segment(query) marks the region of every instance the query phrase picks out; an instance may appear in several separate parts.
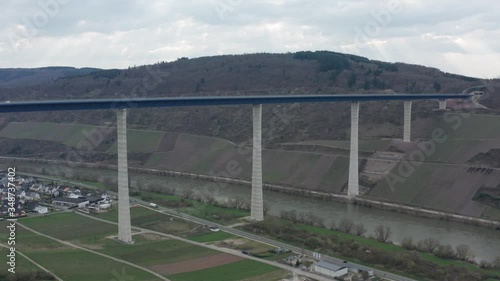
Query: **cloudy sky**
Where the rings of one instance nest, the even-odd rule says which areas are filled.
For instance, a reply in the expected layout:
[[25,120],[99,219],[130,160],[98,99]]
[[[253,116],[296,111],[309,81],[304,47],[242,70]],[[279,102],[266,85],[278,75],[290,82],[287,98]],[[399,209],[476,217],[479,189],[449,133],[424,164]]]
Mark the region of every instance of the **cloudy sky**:
[[170,61],[180,57],[195,57],[225,54],[236,54],[262,52],[282,53],[303,50],[328,50],[361,55],[371,59],[427,65],[449,72],[478,77],[493,78],[500,76],[500,5],[497,0],[339,0],[191,0],[24,0],[2,0],[0,4],[2,15],[0,19],[0,67],[32,67],[58,65],[81,67],[120,68],[163,61]]

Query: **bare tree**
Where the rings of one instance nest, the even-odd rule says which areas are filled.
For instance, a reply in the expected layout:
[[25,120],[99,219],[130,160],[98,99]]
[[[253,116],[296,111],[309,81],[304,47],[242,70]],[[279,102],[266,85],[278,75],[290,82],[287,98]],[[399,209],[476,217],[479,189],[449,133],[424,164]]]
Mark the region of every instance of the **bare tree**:
[[357,236],[363,236],[363,234],[365,234],[367,230],[365,226],[363,226],[365,225],[361,223],[354,225],[354,231]]
[[296,221],[297,223],[297,215],[295,210],[293,210],[287,211],[283,210],[280,212],[280,216],[281,218],[295,223]]
[[299,214],[298,212],[296,223],[304,223],[306,222],[305,213],[301,212]]
[[201,197],[204,202],[208,204],[212,204],[216,203],[216,199],[214,195],[214,192],[210,191],[205,191],[201,193]]
[[493,260],[493,264],[492,262],[494,268],[499,269],[500,269],[500,256],[498,256]]
[[187,189],[183,191],[182,197],[186,199],[193,199],[193,197],[194,193],[192,189]]
[[228,201],[230,207],[236,209],[243,209],[243,208],[245,204],[245,200],[240,197],[236,197],[231,199]]
[[423,240],[422,241],[423,246],[427,252],[433,253],[435,250],[435,249],[439,247],[440,243],[437,239],[433,238],[430,237]]
[[474,254],[471,250],[469,245],[461,244],[460,244],[456,246],[456,255],[458,259],[465,260],[473,260],[474,258]]
[[383,242],[387,242],[389,238],[390,238],[392,234],[392,230],[389,226],[380,224],[374,230],[375,237],[378,241]]
[[343,218],[339,223],[338,226],[338,230],[346,233],[350,233],[352,228],[354,224],[354,223],[351,219],[347,218]]
[[408,250],[413,250],[415,249],[415,245],[412,237],[406,237],[402,240],[401,245],[402,247]]
[[167,195],[175,195],[176,193],[176,188],[172,187],[168,188],[167,188],[165,192]]
[[325,222],[324,218],[318,217],[320,216],[315,216],[315,220],[314,225],[321,227],[325,228],[323,227],[325,227]]
[[481,262],[480,260],[479,267],[484,269],[488,269],[493,267],[492,263],[488,262],[489,261],[482,260]]
[[269,203],[268,205],[265,201],[264,203],[263,206],[263,215],[266,216],[269,210]]
[[439,245],[435,253],[435,255],[442,258],[446,258],[450,259],[456,257],[456,254],[454,248],[450,245]]
[[303,216],[304,218],[304,223],[306,224],[313,225],[313,223],[315,219],[315,215],[311,212],[305,212]]

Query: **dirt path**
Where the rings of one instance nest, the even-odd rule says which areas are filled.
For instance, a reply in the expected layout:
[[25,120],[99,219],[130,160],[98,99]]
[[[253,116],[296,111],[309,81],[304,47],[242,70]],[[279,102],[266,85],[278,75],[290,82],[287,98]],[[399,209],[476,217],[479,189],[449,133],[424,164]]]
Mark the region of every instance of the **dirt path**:
[[157,277],[161,280],[166,281],[172,281],[165,277],[147,268],[134,264],[130,262],[113,257],[93,250],[76,245],[66,241],[55,238],[56,237],[49,236],[37,231],[26,226],[21,223],[17,222],[17,225],[22,227],[27,230],[32,232],[43,237],[53,240],[62,244],[68,246],[94,254],[110,259],[114,261],[128,265],[139,269],[147,272]]
[[[58,281],[65,281],[59,277],[49,270],[36,262],[21,252],[17,250],[16,249],[16,254],[20,255],[38,267],[44,271],[52,275]],[[9,247],[5,245],[1,244],[0,243],[0,247],[3,247],[9,249]]]
[[[332,279],[308,272],[304,271],[300,269],[289,266],[275,262],[266,260],[243,254],[239,251],[225,248],[221,248],[213,245],[201,243],[172,235],[160,232],[142,228],[138,227],[131,227],[134,229],[141,230],[162,236],[181,241],[202,247],[208,248],[214,250],[243,258],[250,259],[258,262],[267,264],[302,276],[306,276],[315,280],[322,281],[332,281]],[[96,220],[110,224],[118,225],[117,223],[98,218],[85,214],[76,212],[76,214],[90,218]]]
[[168,275],[173,274],[195,271],[223,265],[231,263],[238,261],[243,260],[243,258],[236,256],[224,253],[190,260],[168,264],[158,265],[150,267],[157,272]]

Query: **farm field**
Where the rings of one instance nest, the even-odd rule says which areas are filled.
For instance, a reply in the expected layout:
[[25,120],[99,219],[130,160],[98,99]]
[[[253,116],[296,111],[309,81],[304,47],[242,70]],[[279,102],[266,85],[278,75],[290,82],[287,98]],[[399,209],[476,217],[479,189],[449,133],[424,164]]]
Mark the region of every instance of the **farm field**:
[[98,240],[104,237],[115,234],[117,230],[115,226],[80,216],[70,212],[66,212],[43,217],[36,217],[23,219],[22,223],[35,230],[62,240],[75,241],[79,241],[85,243]]
[[150,267],[155,265],[173,263],[211,256],[218,254],[216,251],[186,243],[181,241],[168,239],[152,234],[138,234],[133,236],[135,243],[132,245],[125,246],[111,239],[106,239],[98,251],[142,266],[146,266]]
[[[289,185],[300,187],[306,187],[315,190],[331,190],[331,186],[337,185],[344,186],[342,181],[347,180],[347,171],[348,163],[342,160],[336,161],[339,157],[332,155],[293,151],[271,150],[263,149],[263,180],[267,183]],[[147,168],[174,170],[185,172],[219,176],[250,180],[251,172],[251,149],[223,148],[218,150],[200,151],[177,151],[154,153],[146,164]],[[334,179],[329,172],[333,168],[335,177]]]
[[226,232],[222,231],[218,231],[220,232],[214,232],[206,233],[189,237],[189,239],[193,241],[205,243],[210,242],[220,241],[232,238],[236,237],[235,236]]
[[[197,281],[200,275],[222,274],[224,280],[239,280],[250,277],[259,278],[258,275],[280,276],[284,274],[280,269],[253,261],[247,263],[244,259],[206,248],[148,233],[138,233],[133,236],[135,243],[131,245],[124,245],[104,236],[107,230],[99,230],[103,225],[110,225],[115,231],[117,226],[96,221],[74,213],[62,213],[43,217],[38,217],[22,219],[22,223],[45,234],[53,236],[69,241],[86,241],[82,246],[138,265],[146,267],[175,280],[188,280]],[[120,274],[124,271],[135,280],[157,280],[148,273],[82,250],[76,249],[38,235],[22,228],[18,229],[18,239],[24,241],[19,249],[23,251],[30,257],[44,266],[65,280],[85,280],[82,278],[95,278],[91,280],[106,280],[108,274],[111,281],[113,275]],[[195,235],[193,240],[199,240],[203,242],[212,242],[233,237],[233,236],[223,232]],[[136,207],[133,216],[142,224],[149,224],[156,213],[144,208]],[[72,227],[76,230],[63,234],[57,234],[65,230],[68,222],[72,222]],[[83,230],[75,226],[80,223],[90,230],[79,233]],[[92,274],[85,274],[91,267],[96,268]],[[7,237],[3,230],[0,234],[1,239]],[[74,260],[85,260],[85,263],[75,263]],[[248,271],[242,272],[242,267],[248,267]],[[89,225],[88,221],[95,222],[95,226]],[[113,212],[108,218],[114,219]],[[274,279],[257,279],[261,280],[276,280]]]
[[[126,272],[128,276],[136,278],[133,280],[153,281],[158,279],[149,273],[144,271],[89,252],[69,247],[52,240],[33,233],[18,226],[16,233],[17,246],[19,250],[38,263],[45,267],[64,280],[86,281],[89,280],[111,280],[123,272]],[[6,230],[5,223],[0,223],[0,231]],[[74,262],[83,260],[86,262]]]
[[[174,218],[165,214],[159,213],[140,206],[131,207],[131,225],[154,230],[169,234],[185,237],[189,236],[193,230],[199,227],[198,225]],[[112,208],[109,212],[96,215],[97,218],[116,222],[118,214],[116,208]]]
[[[453,139],[474,139],[478,140],[500,138],[500,132],[498,129],[498,125],[500,122],[500,116],[496,115],[474,114],[448,113],[442,118],[438,118],[434,123],[434,128],[440,128],[444,130],[446,136]],[[430,131],[429,136],[430,138]]]
[[[309,141],[303,141],[295,143],[286,143],[283,145],[300,145],[321,146],[330,147],[339,149],[350,150],[350,140],[311,140]],[[373,152],[383,150],[388,147],[388,145],[393,141],[389,140],[382,139],[378,140],[359,140],[359,151]]]
[[16,139],[22,139],[41,140],[59,142],[76,148],[82,142],[86,140],[86,134],[91,134],[92,131],[98,129],[105,135],[113,133],[114,128],[91,126],[93,125],[74,124],[44,123],[32,122],[12,122],[0,131],[0,137]]
[[252,260],[243,260],[237,262],[207,269],[183,273],[172,275],[168,277],[174,281],[183,281],[206,280],[229,281],[234,281],[255,276],[263,275],[271,272],[278,271],[275,267],[257,262]]
[[[493,218],[499,218],[497,212],[473,199],[478,190],[483,187],[494,188],[498,185],[498,171],[486,174],[473,172],[466,167],[473,165],[468,161],[481,153],[487,153],[492,149],[500,149],[500,132],[498,128],[500,116],[475,114],[471,115],[463,115],[456,113],[447,113],[443,117],[434,120],[434,128],[442,129],[444,142],[433,142],[429,140],[420,140],[418,146],[429,148],[433,147],[425,157],[424,162],[411,165],[407,162],[399,162],[391,171],[391,176],[385,177],[367,195],[372,198],[420,206],[478,217],[486,216]],[[413,150],[406,154],[406,160]]]
[[[146,153],[158,151],[159,144],[165,134],[164,132],[154,131],[141,130],[131,129],[127,129],[127,143],[129,152],[134,153]],[[115,141],[107,150],[108,153],[117,154],[117,142]]]
[[[251,148],[245,147],[238,148],[235,144],[223,139],[196,135],[165,132],[128,129],[128,143],[129,153],[138,153],[138,161],[148,168],[172,170],[191,173],[210,174],[249,180],[251,175]],[[327,191],[331,191],[332,185],[336,192],[347,180],[347,166],[343,160],[336,161],[334,155],[324,155],[313,153],[263,149],[264,171],[263,178],[266,183],[289,185]],[[106,128],[109,132],[104,135],[105,145],[99,145],[96,149],[101,153],[116,154],[115,130],[105,127],[97,127],[86,125],[24,122],[22,123],[10,123],[0,133],[0,137],[40,140],[44,140],[76,146],[86,139],[84,132]],[[367,141],[367,146],[382,145],[389,141]],[[349,141],[339,141],[339,145],[343,145]],[[70,133],[72,139],[67,139]],[[335,177],[330,176],[332,171]]]

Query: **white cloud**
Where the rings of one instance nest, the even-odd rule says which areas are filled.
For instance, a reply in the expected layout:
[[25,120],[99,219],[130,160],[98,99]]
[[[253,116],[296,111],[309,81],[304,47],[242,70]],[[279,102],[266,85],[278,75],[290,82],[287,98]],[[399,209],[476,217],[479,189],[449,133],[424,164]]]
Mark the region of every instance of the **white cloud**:
[[[4,12],[0,22],[0,62],[3,67],[29,67],[55,65],[89,66],[107,68],[124,67],[173,60],[179,57],[195,57],[222,54],[234,54],[256,52],[282,52],[304,50],[328,50],[350,52],[374,59],[405,62],[433,66],[449,72],[481,77],[494,77],[500,75],[500,65],[493,63],[500,60],[500,6],[485,0],[468,1],[392,0],[379,1],[373,0],[319,0],[315,1],[295,0],[266,0],[244,1],[240,0],[148,1],[130,0],[86,1],[66,0],[54,10],[48,12],[35,1],[21,1],[9,0],[0,2],[0,8]],[[398,10],[391,10],[392,3],[399,3]],[[482,67],[470,67],[481,60]],[[48,15],[46,21],[39,14],[43,12]],[[37,17],[43,24],[36,24]]]

